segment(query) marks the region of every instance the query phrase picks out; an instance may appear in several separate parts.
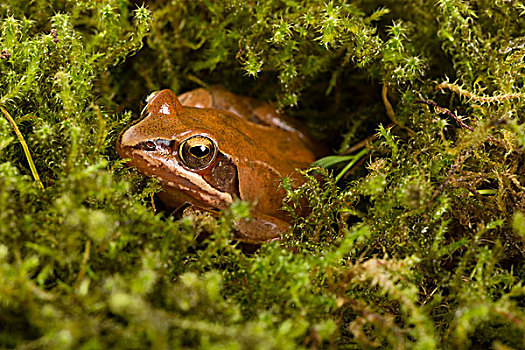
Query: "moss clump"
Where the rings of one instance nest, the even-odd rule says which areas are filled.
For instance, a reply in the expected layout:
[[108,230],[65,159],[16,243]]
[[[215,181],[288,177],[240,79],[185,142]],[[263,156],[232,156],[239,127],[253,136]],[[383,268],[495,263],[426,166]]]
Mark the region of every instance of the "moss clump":
[[[0,104],[3,109],[0,126],[0,347],[5,348],[371,348],[517,348],[525,344],[524,281],[525,174],[524,65],[525,4],[518,1],[354,1],[202,1],[150,2],[145,8],[125,0],[81,1],[4,1],[0,6]],[[154,195],[161,187],[124,166],[115,151],[115,137],[140,111],[140,100],[153,90],[166,86],[178,91],[214,83],[273,103],[306,122],[317,136],[339,151],[317,163],[325,167],[306,170],[307,183],[296,188],[285,178],[286,209],[309,202],[311,214],[295,217],[292,231],[279,242],[265,244],[254,254],[245,254],[231,240],[231,221],[246,214],[246,203],[238,202],[218,218],[178,218],[157,210]],[[34,171],[7,114],[17,126],[35,164]],[[214,231],[203,243],[195,239],[199,231]]]

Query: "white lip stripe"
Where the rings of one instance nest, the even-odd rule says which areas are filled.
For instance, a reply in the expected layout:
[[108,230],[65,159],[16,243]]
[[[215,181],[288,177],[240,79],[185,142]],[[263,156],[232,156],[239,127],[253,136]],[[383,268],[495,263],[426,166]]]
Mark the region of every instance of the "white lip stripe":
[[[219,191],[210,185],[200,176],[186,169],[176,162],[175,160],[163,157],[150,157],[152,156],[145,157],[144,154],[137,150],[133,150],[136,155],[140,156],[150,164],[156,164],[151,168],[168,167],[178,176],[192,183],[199,191],[197,192],[189,187],[178,184],[171,181],[166,181],[159,177],[157,177],[160,181],[171,187],[175,187],[185,191],[195,193],[207,203],[232,203],[233,199],[231,194]],[[150,173],[147,176],[155,176],[154,172]]]

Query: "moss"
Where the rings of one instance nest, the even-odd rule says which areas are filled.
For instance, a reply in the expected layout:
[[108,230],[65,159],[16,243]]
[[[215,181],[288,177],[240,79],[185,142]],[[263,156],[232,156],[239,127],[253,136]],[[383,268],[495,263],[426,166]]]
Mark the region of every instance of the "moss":
[[[4,112],[0,121],[0,348],[351,348],[497,348],[521,348],[525,342],[524,236],[525,218],[524,35],[525,5],[519,1],[331,1],[150,1],[146,7],[126,0],[80,1],[4,1],[0,6],[0,105],[16,124],[34,162],[35,170]],[[255,252],[246,254],[232,239],[231,223],[248,212],[246,203],[238,202],[216,219],[203,216],[181,218],[162,211],[155,197],[161,186],[126,167],[115,152],[115,138],[141,111],[140,101],[153,90],[167,87],[179,92],[201,85],[219,83],[231,90],[267,100],[306,123],[316,136],[338,152],[303,173],[307,181],[300,187],[283,178],[287,198],[283,207],[294,215],[294,227],[281,241],[264,244]],[[293,208],[307,204],[312,210],[306,215],[296,215]],[[214,231],[210,238],[196,238],[203,231]]]

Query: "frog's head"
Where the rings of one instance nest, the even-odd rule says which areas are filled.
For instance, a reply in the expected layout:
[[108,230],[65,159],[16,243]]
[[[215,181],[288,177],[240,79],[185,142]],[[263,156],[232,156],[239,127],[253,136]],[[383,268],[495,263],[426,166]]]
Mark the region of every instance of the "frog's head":
[[206,117],[206,109],[201,113],[196,113],[194,108],[183,107],[172,90],[164,90],[151,94],[148,98],[143,118],[122,133],[117,142],[117,151],[121,157],[130,159],[128,165],[137,168],[143,175],[159,178],[165,191],[159,196],[168,207],[177,207],[185,202],[204,208],[223,208],[233,201],[233,197],[239,195],[237,167],[231,157],[222,152],[216,138],[204,125],[202,119]]

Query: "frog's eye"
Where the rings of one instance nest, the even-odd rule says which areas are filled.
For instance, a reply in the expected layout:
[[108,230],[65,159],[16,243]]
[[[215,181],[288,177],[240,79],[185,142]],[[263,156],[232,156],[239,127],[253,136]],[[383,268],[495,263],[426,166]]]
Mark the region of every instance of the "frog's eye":
[[179,154],[181,159],[185,165],[191,168],[203,168],[210,164],[215,157],[216,153],[216,147],[214,142],[210,138],[203,136],[198,135],[189,138],[182,142],[179,149]]

